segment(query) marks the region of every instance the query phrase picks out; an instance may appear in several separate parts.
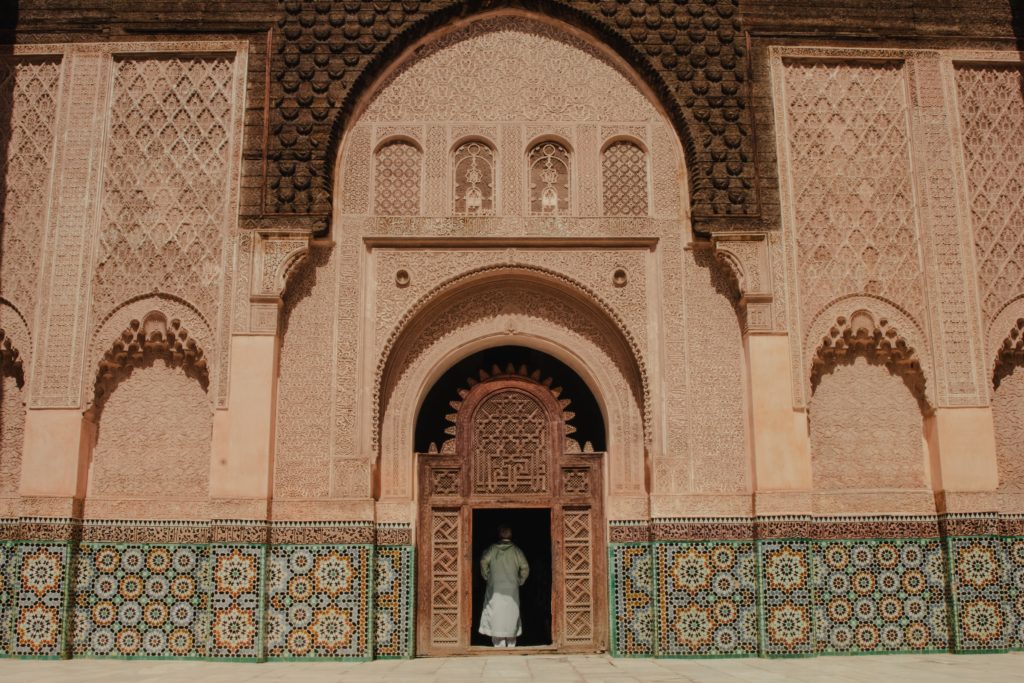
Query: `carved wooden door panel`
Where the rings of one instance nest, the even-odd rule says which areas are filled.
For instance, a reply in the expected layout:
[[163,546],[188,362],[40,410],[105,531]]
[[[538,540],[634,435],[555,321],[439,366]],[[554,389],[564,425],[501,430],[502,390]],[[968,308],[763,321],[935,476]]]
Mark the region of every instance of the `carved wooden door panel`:
[[605,575],[603,545],[600,541],[602,486],[600,456],[593,454],[566,455],[562,459],[559,481],[560,496],[556,506],[560,525],[558,558],[559,588],[556,592],[556,603],[560,608],[560,649],[588,651],[603,649],[606,643],[606,595],[601,577]]
[[458,412],[454,417],[454,443],[446,444],[442,454],[421,454],[418,466],[420,502],[418,541],[420,564],[417,585],[417,653],[444,655],[467,651],[471,640],[473,555],[471,526],[473,508],[547,508],[551,510],[552,572],[552,647],[568,651],[594,651],[604,649],[607,642],[607,600],[603,582],[604,571],[601,454],[581,454],[575,441],[567,440],[564,409],[568,403],[543,384],[521,377],[505,377],[478,384],[463,394],[463,401],[452,403]]
[[467,618],[465,597],[469,589],[464,569],[467,550],[467,508],[464,495],[465,481],[464,469],[457,457],[422,457],[419,462],[419,480],[421,500],[425,504],[421,511],[418,538],[421,561],[427,564],[418,572],[417,591],[420,597],[417,603],[417,652],[432,653],[442,654],[459,651],[468,645],[464,625]]

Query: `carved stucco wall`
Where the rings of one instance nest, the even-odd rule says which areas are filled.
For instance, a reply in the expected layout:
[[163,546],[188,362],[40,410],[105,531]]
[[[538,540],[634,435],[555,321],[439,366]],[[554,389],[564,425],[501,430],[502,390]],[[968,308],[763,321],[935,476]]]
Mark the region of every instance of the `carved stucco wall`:
[[9,507],[5,499],[17,499],[20,475],[22,450],[24,435],[25,408],[23,391],[18,387],[14,377],[0,375],[0,450],[0,515],[8,517],[13,516],[14,506]]
[[[0,174],[2,178],[0,203],[3,213],[2,237],[0,241],[0,290],[4,299],[8,300],[31,325],[35,311],[40,259],[45,230],[47,203],[50,188],[57,107],[61,70],[60,59],[46,58],[38,60],[20,59],[0,60],[0,119],[5,123],[0,129]],[[25,357],[30,351],[29,339],[17,340]]]
[[[678,146],[670,127],[629,76],[589,43],[548,24],[522,17],[502,17],[481,20],[436,39],[419,50],[415,59],[400,66],[382,85],[349,135],[342,155],[343,167],[338,174],[345,214],[396,213],[390,202],[381,203],[381,191],[373,186],[373,165],[393,147],[380,144],[394,138],[410,140],[422,151],[423,200],[417,213],[433,216],[452,214],[452,174],[448,155],[455,144],[468,137],[481,138],[496,148],[498,160],[498,215],[517,216],[524,214],[529,190],[525,171],[527,146],[535,139],[552,136],[567,142],[571,152],[571,214],[591,217],[602,214],[602,150],[604,143],[617,137],[633,138],[650,150],[653,177],[653,215],[678,215],[682,180]],[[565,88],[564,77],[568,72],[587,87]],[[480,55],[503,55],[501,60],[484,59]],[[571,223],[562,229],[578,231]],[[408,207],[398,213],[411,213]]]
[[337,291],[336,260],[329,249],[313,249],[308,259],[292,277],[286,293],[278,391],[277,449],[275,454],[274,495],[277,499],[302,499],[325,498],[343,493],[333,486],[332,467],[332,392],[334,385],[334,346],[337,339],[335,305]]
[[783,76],[790,176],[783,181],[789,184],[792,198],[792,240],[796,253],[800,318],[805,326],[831,301],[843,295],[862,293],[882,296],[911,311],[922,310],[923,292],[910,160],[907,80],[901,63],[879,64],[817,60],[783,60]]
[[[378,417],[360,396],[376,383],[381,355],[415,303],[458,274],[498,266],[519,266],[575,281],[608,305],[635,346],[641,365],[651,349],[652,292],[659,291],[661,275],[651,255],[655,237],[661,237],[678,266],[663,275],[681,292],[683,244],[679,223],[685,180],[680,147],[669,125],[624,70],[587,42],[544,22],[505,16],[470,23],[424,46],[385,80],[346,138],[338,169],[338,207],[330,245],[292,280],[287,298],[280,387],[276,493],[290,499],[366,496]],[[571,151],[572,215],[557,221],[527,217],[527,153],[530,142],[548,136],[564,141]],[[487,217],[454,217],[454,175],[450,155],[463,139],[480,139],[496,149],[496,209]],[[386,214],[413,212],[420,215],[373,216],[381,201],[373,180],[381,173],[379,152],[394,141],[422,148],[422,168],[395,167],[420,200],[409,205],[388,200]],[[622,212],[621,186],[602,176],[602,148],[619,140],[631,140],[643,151],[642,158],[608,165],[609,172],[623,172],[630,213],[641,203],[651,205],[642,215],[598,219],[603,210],[602,183],[616,192],[615,213]],[[527,237],[615,238],[616,245],[537,248],[529,245],[498,249],[458,244],[458,239],[486,237],[516,240]],[[642,464],[644,432],[630,412],[624,441]],[[331,394],[307,415],[287,404],[286,396],[320,396],[325,389]],[[408,490],[410,471],[383,470],[383,491]],[[572,64],[589,87],[566,89],[557,83],[564,63]],[[671,375],[685,391],[683,356],[675,355]],[[402,244],[408,237],[445,240],[434,249]],[[636,493],[635,463],[630,463],[629,483],[619,476],[617,485]],[[627,388],[633,412],[649,399]],[[727,298],[711,291],[731,315],[738,340],[738,326]],[[302,377],[331,377],[313,390]],[[503,54],[501,63],[480,59],[481,54]],[[310,427],[313,416],[331,425]],[[622,269],[626,279],[618,283],[613,275]],[[566,340],[577,333],[565,329]]]
[[[0,208],[3,218],[0,232],[0,335],[15,348],[25,369],[31,366],[32,339],[29,330],[36,312],[39,267],[44,239],[55,135],[55,126],[61,77],[60,58],[47,57],[38,59],[0,58],[0,130]],[[0,516],[14,517],[18,492],[24,431],[26,387],[19,387],[16,378],[4,372],[0,377],[0,489],[0,503]]]
[[193,303],[209,319],[215,319],[223,273],[222,256],[227,224],[234,70],[232,59],[225,57],[174,57],[117,59],[115,63],[104,182],[102,220],[93,294],[94,307],[101,316],[129,295],[158,290],[178,295]]
[[[969,195],[982,308],[986,323],[991,323],[1007,303],[1024,293],[1024,71],[1018,66],[996,65],[960,65],[955,68],[963,149]],[[995,329],[994,333],[1001,338],[1005,330]]]
[[849,364],[840,364],[822,378],[810,402],[809,413],[814,489],[819,490],[923,489],[928,484],[923,436],[923,419],[918,403],[900,376],[893,374],[882,365],[869,363],[865,356],[858,356]]
[[1017,366],[1010,374],[1002,378],[998,386],[993,393],[992,403],[999,473],[999,489],[1019,492],[1024,491],[1024,368]]
[[[331,191],[325,185],[341,135],[351,132],[349,108],[364,95],[366,86],[392,65],[394,57],[432,31],[489,11],[521,12],[525,9],[568,22],[573,33],[590,33],[612,47],[640,72],[670,110],[677,129],[687,140],[689,159],[704,172],[693,178],[696,214],[756,214],[750,135],[741,95],[745,78],[745,50],[742,43],[737,0],[709,0],[688,5],[673,2],[653,3],[615,1],[495,2],[438,0],[408,3],[287,3],[274,37],[270,98],[273,104],[264,205],[266,212],[309,215],[288,217],[312,224],[321,223],[330,209]],[[336,191],[333,205],[341,206]]]
[[[742,335],[734,303],[739,297],[734,283],[724,266],[706,249],[684,254],[685,294],[683,322],[686,328],[686,405],[695,407],[684,416],[687,427],[686,441],[672,442],[663,457],[655,463],[654,490],[660,494],[707,493],[744,494],[750,491],[750,453],[747,441],[746,400]],[[721,506],[715,512],[728,514],[738,512]]]
[[89,470],[86,515],[119,519],[176,518],[202,518],[206,513],[212,432],[212,408],[209,398],[196,380],[188,377],[182,369],[170,367],[160,359],[145,367],[137,368],[110,393],[97,422],[97,435]]

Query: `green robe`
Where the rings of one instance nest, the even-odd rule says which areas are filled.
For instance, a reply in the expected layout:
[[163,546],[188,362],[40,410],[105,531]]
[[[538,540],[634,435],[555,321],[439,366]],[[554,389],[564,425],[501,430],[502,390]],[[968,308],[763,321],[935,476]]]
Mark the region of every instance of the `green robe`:
[[522,633],[519,600],[519,588],[526,580],[529,574],[529,566],[523,552],[509,540],[491,545],[485,552],[480,562],[480,567],[483,578],[487,581],[487,587],[479,630],[482,634],[502,638],[516,637]]

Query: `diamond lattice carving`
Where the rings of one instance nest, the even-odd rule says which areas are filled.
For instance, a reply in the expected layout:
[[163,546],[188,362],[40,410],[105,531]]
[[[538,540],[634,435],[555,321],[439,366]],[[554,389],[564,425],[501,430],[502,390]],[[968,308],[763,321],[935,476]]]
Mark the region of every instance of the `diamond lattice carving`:
[[473,476],[475,493],[541,493],[548,491],[548,471],[550,456],[550,441],[546,410],[536,399],[520,391],[509,390],[495,393],[482,402],[473,417]]
[[232,93],[234,65],[230,58],[172,57],[119,60],[115,62],[108,149],[104,182],[101,237],[94,287],[95,306],[105,312],[131,294],[155,289],[183,296],[213,319],[221,277],[223,244],[226,232],[231,140]]
[[646,154],[637,144],[627,141],[618,141],[607,146],[602,155],[603,190],[604,214],[612,216],[642,216],[648,214],[648,178]]
[[866,293],[884,296],[912,311],[920,311],[923,301],[909,156],[908,106],[904,73],[900,66],[818,61],[792,61],[785,64],[786,109],[802,315],[807,322],[830,301],[843,294]]
[[0,132],[0,175],[3,179],[2,215],[0,219],[2,264],[0,268],[0,282],[3,296],[17,305],[28,320],[32,319],[52,160],[56,99],[60,77],[60,64],[55,61],[0,61],[0,121],[5,122]]
[[1024,69],[996,66],[965,66],[957,69],[956,79],[959,97],[961,125],[981,290],[982,309],[987,320],[991,321],[1006,302],[1024,291]]
[[375,206],[377,215],[416,215],[420,213],[420,193],[422,170],[422,154],[419,148],[411,143],[403,141],[395,141],[385,145],[379,149],[376,156],[375,187]]

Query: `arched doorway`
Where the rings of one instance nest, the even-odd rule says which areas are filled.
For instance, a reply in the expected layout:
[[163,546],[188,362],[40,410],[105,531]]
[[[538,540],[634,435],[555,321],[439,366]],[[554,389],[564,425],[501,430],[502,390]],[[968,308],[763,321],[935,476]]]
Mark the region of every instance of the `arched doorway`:
[[[463,653],[487,644],[476,633],[483,593],[477,567],[481,553],[494,539],[498,524],[508,524],[534,567],[521,595],[524,631],[520,643],[531,649],[594,652],[607,647],[607,603],[605,585],[602,452],[591,447],[592,440],[603,449],[603,420],[583,382],[566,366],[549,356],[517,347],[504,347],[475,354],[459,363],[434,386],[433,396],[451,390],[450,411],[442,417],[448,439],[438,448],[434,443],[417,456],[419,481],[417,599],[417,653],[442,656]],[[571,401],[561,384],[572,387],[579,396],[587,435],[600,434],[599,439],[577,440]],[[451,380],[476,363],[479,370],[456,391]],[[544,359],[545,372],[517,362],[527,354]],[[429,416],[432,396],[428,394],[420,418]],[[421,418],[417,431],[421,435],[431,430]],[[507,359],[505,365],[484,362],[503,356]]]

